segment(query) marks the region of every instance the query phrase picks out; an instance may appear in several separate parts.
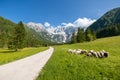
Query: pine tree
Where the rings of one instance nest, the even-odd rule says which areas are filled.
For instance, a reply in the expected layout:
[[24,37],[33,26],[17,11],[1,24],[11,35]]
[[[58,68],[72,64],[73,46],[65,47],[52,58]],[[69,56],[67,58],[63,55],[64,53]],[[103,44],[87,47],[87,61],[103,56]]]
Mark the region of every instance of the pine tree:
[[71,39],[71,43],[76,43],[76,37],[74,32],[73,31]]
[[88,27],[85,32],[86,41],[90,41],[93,40],[93,36],[91,31]]
[[80,39],[81,35],[80,37],[81,31],[80,33],[80,28],[78,28],[77,37],[77,41],[79,44],[81,37]]
[[84,29],[82,29],[78,28],[77,37],[77,41],[78,43],[86,41],[85,40],[85,38]]
[[96,32],[94,31],[92,31],[93,40],[96,40]]
[[11,39],[9,41],[9,46],[8,47],[16,50],[14,51],[17,51],[17,49],[22,49],[24,46],[24,42],[26,33],[25,30],[24,26],[22,22],[19,22],[15,28],[14,27],[13,35],[10,36]]

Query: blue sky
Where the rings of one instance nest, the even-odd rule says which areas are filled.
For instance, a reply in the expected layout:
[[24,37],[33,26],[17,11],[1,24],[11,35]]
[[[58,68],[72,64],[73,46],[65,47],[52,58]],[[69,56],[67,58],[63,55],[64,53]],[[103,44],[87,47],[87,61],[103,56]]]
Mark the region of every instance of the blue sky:
[[79,18],[84,18],[84,17],[93,19],[97,19],[103,15],[106,12],[111,9],[118,7],[120,7],[120,0],[0,0],[0,16],[2,16],[17,23],[17,22],[22,21],[26,23],[33,21],[32,22],[40,23],[45,24],[43,23],[48,22],[53,25],[58,25],[64,22],[66,23],[71,22],[73,22]]

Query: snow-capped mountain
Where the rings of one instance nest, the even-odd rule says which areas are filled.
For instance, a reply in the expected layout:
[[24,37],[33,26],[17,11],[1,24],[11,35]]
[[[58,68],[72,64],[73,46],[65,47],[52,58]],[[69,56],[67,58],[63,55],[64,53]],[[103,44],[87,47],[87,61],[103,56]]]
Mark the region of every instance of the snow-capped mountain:
[[61,43],[62,42],[63,43],[67,42],[71,40],[71,37],[73,32],[77,32],[77,27],[71,26],[65,27],[67,26],[57,26],[59,27],[52,28],[48,28],[46,29],[51,35],[52,33],[52,39],[53,39],[58,42]]
[[39,32],[46,31],[45,27],[40,23],[36,23],[30,22],[27,24],[28,27],[33,29],[37,32]]
[[78,19],[72,23],[63,23],[60,25],[56,27],[51,26],[47,21],[43,26],[41,23],[35,23],[31,22],[27,23],[27,25],[28,27],[33,29],[41,35],[48,39],[51,39],[49,40],[53,41],[60,43],[64,43],[67,42],[71,40],[71,37],[73,32],[77,32],[78,27],[85,28],[86,28],[94,22],[97,20],[93,20],[86,18],[82,18],[84,19],[80,18]]
[[55,41],[59,43],[64,43],[70,41],[72,32],[76,32],[77,31],[77,27],[72,26],[74,25],[67,26],[63,26],[53,27],[45,28],[45,26],[39,23],[35,23],[31,22],[27,24],[28,27],[33,29],[37,32],[41,34],[43,36],[47,38],[49,37],[49,39],[52,39],[50,40]]
[[42,36],[47,39],[53,41],[51,38],[51,36],[47,30],[46,30],[45,26],[40,23],[36,23],[30,22],[27,24],[25,25],[30,28],[35,30],[37,32]]

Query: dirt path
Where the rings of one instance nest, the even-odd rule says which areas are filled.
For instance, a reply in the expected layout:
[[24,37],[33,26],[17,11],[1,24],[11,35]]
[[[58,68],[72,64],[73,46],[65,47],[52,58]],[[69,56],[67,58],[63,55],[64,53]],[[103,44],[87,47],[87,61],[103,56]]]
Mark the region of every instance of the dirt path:
[[25,59],[18,60],[14,62],[13,62],[0,66],[0,80],[35,80],[35,79],[39,74],[39,73],[48,60],[51,56],[54,50],[51,46],[48,50],[44,51],[29,57],[23,58]]

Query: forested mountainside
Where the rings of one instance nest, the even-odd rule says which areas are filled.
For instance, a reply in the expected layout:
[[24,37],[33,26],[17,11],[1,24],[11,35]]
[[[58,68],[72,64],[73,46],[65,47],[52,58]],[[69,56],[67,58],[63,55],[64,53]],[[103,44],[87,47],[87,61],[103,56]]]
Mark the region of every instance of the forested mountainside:
[[106,37],[111,36],[120,35],[120,8],[116,8],[114,9],[113,9],[105,13],[104,15],[91,25],[89,27],[91,30],[96,31],[97,35],[98,38],[102,37]]
[[[14,31],[14,29],[17,25],[17,24],[11,21],[0,16],[0,47],[8,47],[8,44],[11,39],[11,36],[15,36],[13,35],[12,35]],[[24,26],[25,28],[25,34],[26,32],[25,36],[24,45],[26,47],[32,47],[37,46],[48,45],[52,42],[49,40],[48,40],[41,35],[36,32],[35,30],[31,29],[26,26]]]

